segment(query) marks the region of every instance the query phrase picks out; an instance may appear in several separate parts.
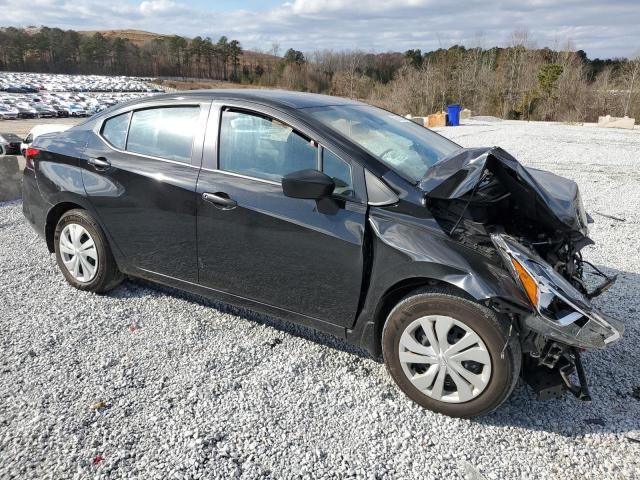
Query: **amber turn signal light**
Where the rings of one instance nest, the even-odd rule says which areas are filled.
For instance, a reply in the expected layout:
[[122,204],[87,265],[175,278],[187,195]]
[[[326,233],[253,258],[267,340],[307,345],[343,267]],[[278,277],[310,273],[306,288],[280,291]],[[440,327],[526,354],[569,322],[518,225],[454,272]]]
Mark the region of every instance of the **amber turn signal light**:
[[538,302],[538,289],[537,282],[533,278],[527,271],[515,258],[511,257],[511,261],[523,287],[529,299],[533,306],[536,306]]

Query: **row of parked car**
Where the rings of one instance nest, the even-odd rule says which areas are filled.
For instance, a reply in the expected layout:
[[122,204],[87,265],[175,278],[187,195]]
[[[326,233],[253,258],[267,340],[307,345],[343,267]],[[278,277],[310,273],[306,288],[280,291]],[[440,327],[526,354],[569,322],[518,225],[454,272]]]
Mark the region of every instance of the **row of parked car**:
[[[71,117],[87,117],[120,103],[161,92],[162,90],[149,87],[145,82],[150,79],[126,77],[114,77],[90,75],[66,75],[31,73],[0,72],[0,120],[29,119]],[[59,124],[37,124],[24,139],[12,133],[0,132],[0,155],[22,155],[38,135],[65,130],[70,126]]]
[[29,94],[18,94],[0,93],[0,120],[9,120],[23,118],[87,117],[119,103],[153,94],[149,93],[117,93],[113,94],[95,93],[73,93],[41,92]]
[[25,118],[87,117],[119,103],[133,99],[161,92],[162,90],[150,87],[146,82],[150,79],[127,77],[115,77],[91,75],[67,75],[34,73],[0,72],[0,120],[7,120]]
[[129,92],[148,93],[159,92],[156,88],[151,87],[146,83],[151,79],[145,78],[118,76],[119,77],[92,75],[76,75],[33,73],[9,72],[0,72],[0,91],[23,94],[30,93],[37,93],[42,91],[59,92]]

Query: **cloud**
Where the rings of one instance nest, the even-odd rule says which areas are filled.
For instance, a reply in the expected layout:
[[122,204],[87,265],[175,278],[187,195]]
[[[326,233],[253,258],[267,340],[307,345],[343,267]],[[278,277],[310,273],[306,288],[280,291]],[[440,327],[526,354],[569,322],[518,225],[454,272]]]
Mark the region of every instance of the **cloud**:
[[369,11],[385,11],[426,6],[430,4],[435,4],[435,0],[369,0],[365,4],[357,2],[346,2],[343,0],[295,0],[291,3],[287,4],[295,14],[312,14],[332,12],[351,12],[365,9]]
[[151,0],[141,2],[139,9],[142,14],[146,16],[163,15],[176,13],[178,6],[175,2],[168,0]]
[[267,49],[276,42],[284,49],[291,47],[305,51],[320,49],[362,49],[368,51],[401,51],[411,48],[427,50],[459,44],[487,47],[506,44],[513,30],[527,28],[538,46],[558,47],[571,40],[576,47],[585,50],[590,57],[629,56],[640,49],[640,10],[636,0],[563,0],[504,0],[497,2],[482,0],[460,0],[456,2],[444,2],[440,0],[374,0],[355,2],[340,0],[291,0],[287,3],[268,3],[250,2],[253,7],[224,3],[217,7],[215,2],[181,3],[171,0],[125,1],[106,3],[102,0],[33,0],[27,3],[22,0],[0,0],[7,15],[2,20],[21,27],[37,22],[44,25],[80,29],[133,28],[171,34],[210,36],[214,38],[226,35],[240,40],[244,47]]

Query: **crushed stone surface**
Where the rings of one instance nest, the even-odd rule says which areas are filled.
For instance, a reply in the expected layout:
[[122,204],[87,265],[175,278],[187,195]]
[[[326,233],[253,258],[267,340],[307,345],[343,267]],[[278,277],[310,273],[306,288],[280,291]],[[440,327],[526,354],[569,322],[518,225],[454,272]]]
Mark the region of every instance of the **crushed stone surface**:
[[[22,216],[20,201],[0,204],[0,479],[119,478],[160,479],[222,478],[505,479],[640,479],[640,444],[629,439],[640,439],[640,401],[634,393],[640,384],[640,157],[640,132],[557,124],[472,120],[463,126],[440,131],[464,146],[500,145],[528,166],[546,169],[578,181],[586,207],[596,221],[591,232],[596,245],[585,249],[585,258],[619,279],[617,285],[594,302],[606,313],[625,321],[625,338],[610,349],[583,355],[594,401],[586,404],[570,396],[555,401],[537,402],[529,388],[520,383],[511,398],[494,414],[475,420],[452,419],[414,406],[396,387],[384,368],[356,347],[310,329],[166,289],[128,281],[106,296],[81,292],[66,284],[46,246]],[[618,221],[594,212],[625,219]]]

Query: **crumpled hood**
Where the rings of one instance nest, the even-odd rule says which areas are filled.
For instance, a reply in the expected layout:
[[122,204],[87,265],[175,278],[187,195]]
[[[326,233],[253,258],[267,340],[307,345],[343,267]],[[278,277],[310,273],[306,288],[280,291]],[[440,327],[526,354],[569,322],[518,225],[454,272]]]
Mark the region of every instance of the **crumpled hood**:
[[506,151],[498,147],[461,149],[430,168],[419,185],[428,198],[442,200],[460,199],[471,192],[480,180],[485,169],[491,171],[505,186],[510,193],[513,201],[517,202],[519,212],[530,221],[553,230],[564,232],[574,232],[586,237],[588,218],[583,207],[577,184],[570,180],[546,171],[525,167]]

